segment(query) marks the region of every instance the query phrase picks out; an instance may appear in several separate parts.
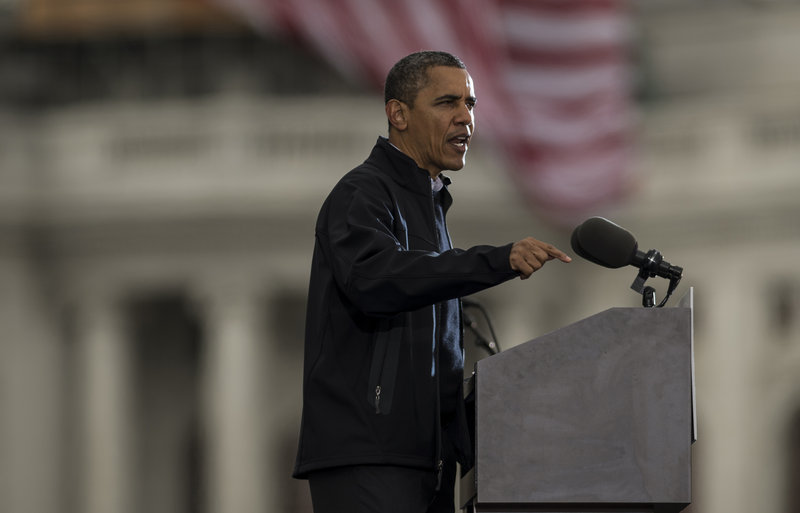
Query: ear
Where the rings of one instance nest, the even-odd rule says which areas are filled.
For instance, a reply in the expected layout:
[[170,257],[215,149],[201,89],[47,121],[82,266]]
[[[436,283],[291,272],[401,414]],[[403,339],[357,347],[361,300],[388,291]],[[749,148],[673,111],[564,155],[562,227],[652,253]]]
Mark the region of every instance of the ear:
[[400,131],[404,131],[407,127],[407,106],[398,100],[393,99],[388,101],[385,106],[386,115],[390,125]]

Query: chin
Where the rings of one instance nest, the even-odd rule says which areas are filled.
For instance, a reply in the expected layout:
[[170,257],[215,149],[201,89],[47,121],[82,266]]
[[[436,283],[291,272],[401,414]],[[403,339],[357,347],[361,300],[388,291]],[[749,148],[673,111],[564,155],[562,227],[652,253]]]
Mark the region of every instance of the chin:
[[453,171],[457,171],[461,169],[465,166],[465,160],[455,160],[448,162],[444,163],[445,165],[441,167],[442,170]]
[[449,168],[452,171],[457,171],[461,169],[465,166],[465,161],[461,161]]

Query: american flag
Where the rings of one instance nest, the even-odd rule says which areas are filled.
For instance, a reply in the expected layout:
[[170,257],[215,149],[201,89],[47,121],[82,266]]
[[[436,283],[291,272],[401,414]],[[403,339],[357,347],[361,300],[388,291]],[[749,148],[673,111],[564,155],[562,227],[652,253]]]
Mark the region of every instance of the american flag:
[[628,55],[630,28],[625,1],[615,0],[215,0],[244,14],[247,19],[264,31],[305,42],[344,73],[381,88],[388,69],[403,56],[422,49],[444,50],[461,57],[473,77],[480,97],[477,113],[482,138],[489,138],[506,158],[510,175],[531,207],[552,220],[568,223],[586,213],[622,198],[633,182],[630,167],[632,116]]

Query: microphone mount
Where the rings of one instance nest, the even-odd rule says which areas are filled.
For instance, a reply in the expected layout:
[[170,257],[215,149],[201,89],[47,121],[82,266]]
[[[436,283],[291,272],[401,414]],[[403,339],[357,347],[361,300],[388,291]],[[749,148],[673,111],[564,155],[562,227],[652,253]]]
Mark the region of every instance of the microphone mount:
[[[487,311],[482,304],[472,300],[461,298],[463,310],[463,321],[465,329],[471,332],[475,339],[476,345],[486,350],[490,356],[497,354],[501,351],[496,335]],[[485,337],[478,328],[476,322],[468,315],[466,309],[475,308],[481,313],[491,334],[491,338]]]
[[665,298],[656,306],[663,307],[677,287],[682,277],[683,268],[677,266],[673,266],[665,262],[659,251],[652,249],[645,254],[639,251],[637,251],[633,259],[635,264],[639,269],[637,276],[631,286],[631,289],[643,296],[642,301],[642,307],[655,307],[657,302],[654,288],[649,286],[645,287],[645,283],[648,278],[659,276],[669,279],[669,285]]

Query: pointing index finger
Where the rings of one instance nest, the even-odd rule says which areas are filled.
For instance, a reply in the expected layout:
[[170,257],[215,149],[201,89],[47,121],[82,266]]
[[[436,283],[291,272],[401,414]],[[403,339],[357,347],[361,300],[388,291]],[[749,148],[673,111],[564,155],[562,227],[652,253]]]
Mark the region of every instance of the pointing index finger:
[[554,246],[548,243],[544,248],[550,256],[566,263],[572,262],[572,258],[568,255]]

